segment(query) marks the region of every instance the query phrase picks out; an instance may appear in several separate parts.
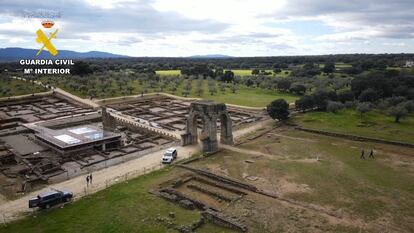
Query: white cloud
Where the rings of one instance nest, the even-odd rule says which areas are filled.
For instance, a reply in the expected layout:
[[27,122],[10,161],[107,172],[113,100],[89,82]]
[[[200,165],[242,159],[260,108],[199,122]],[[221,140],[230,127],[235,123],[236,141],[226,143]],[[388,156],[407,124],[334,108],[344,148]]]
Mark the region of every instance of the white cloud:
[[14,44],[27,42],[27,40],[22,38],[17,37],[13,37],[9,39],[9,43]]
[[94,7],[96,7],[106,9],[112,9],[126,4],[134,2],[134,0],[85,0],[85,2]]
[[[197,54],[226,54],[236,56],[254,56],[339,53],[354,52],[414,52],[414,4],[408,0],[363,0],[336,1],[308,0],[136,0],[49,0],[28,2],[24,0],[0,0],[0,38],[3,46],[28,46],[37,47],[34,33],[40,26],[40,19],[27,20],[22,18],[22,12],[42,9],[60,11],[63,17],[56,19],[56,26],[60,31],[54,43],[62,47],[80,51],[99,50],[135,56],[187,56]],[[297,23],[290,27],[281,27],[280,22]],[[301,32],[315,30],[311,35]],[[311,24],[301,24],[301,22],[316,22]],[[325,30],[317,31],[323,25]]]
[[384,42],[383,45],[388,46],[400,46],[398,47],[406,46],[406,44],[402,42],[399,43],[395,42],[390,42],[392,43],[388,42]]
[[186,0],[155,0],[152,5],[158,10],[165,11],[173,11],[193,19],[212,19],[232,24],[237,24],[244,23],[249,24],[251,20],[258,21],[257,16],[264,14],[269,14],[282,8],[285,4],[286,0],[227,0],[211,0],[207,1],[203,0],[194,0],[190,1]]

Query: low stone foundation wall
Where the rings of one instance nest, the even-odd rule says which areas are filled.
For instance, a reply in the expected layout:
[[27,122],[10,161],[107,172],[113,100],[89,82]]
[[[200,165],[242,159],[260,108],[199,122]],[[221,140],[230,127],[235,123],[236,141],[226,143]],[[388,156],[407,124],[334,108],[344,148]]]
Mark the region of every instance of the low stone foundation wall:
[[324,135],[328,136],[339,137],[351,140],[358,141],[367,141],[371,142],[388,144],[407,147],[414,148],[414,144],[396,141],[391,141],[382,139],[367,137],[360,136],[348,134],[339,133],[326,131],[299,127],[295,127],[295,129],[307,132],[315,133]]
[[246,232],[247,230],[247,226],[219,212],[207,209],[206,211],[202,212],[202,216],[206,219],[215,224],[219,225],[233,229],[243,232]]
[[82,101],[82,98],[75,96],[78,98],[74,98],[71,96],[65,95],[63,92],[55,91],[51,93],[53,94],[52,95],[57,97],[61,99],[63,99],[69,102],[69,103],[73,103],[73,104],[81,106],[85,108],[95,108],[95,106],[92,106]]
[[253,185],[228,178],[217,175],[210,172],[198,169],[183,165],[178,164],[175,166],[180,167],[189,170],[198,174],[203,175],[207,177],[214,179],[212,180],[217,180],[234,186],[255,192],[257,192],[257,188]]
[[207,180],[197,176],[196,175],[193,179],[199,182],[204,183],[208,185],[209,185],[223,189],[236,194],[239,195],[247,195],[247,193],[231,187],[214,182],[210,181]]
[[212,196],[221,200],[223,200],[227,202],[231,202],[232,200],[232,198],[225,196],[217,192],[214,192],[202,187],[197,185],[190,184],[186,186],[189,187],[187,188],[193,189],[202,193],[204,193],[210,196]]
[[179,204],[183,207],[189,209],[194,209],[196,208],[200,210],[212,209],[216,211],[218,211],[213,207],[211,206],[194,199],[187,196],[181,193],[174,189],[169,188],[166,188],[159,190],[159,192],[153,191],[150,192],[152,193],[170,201],[175,202]]

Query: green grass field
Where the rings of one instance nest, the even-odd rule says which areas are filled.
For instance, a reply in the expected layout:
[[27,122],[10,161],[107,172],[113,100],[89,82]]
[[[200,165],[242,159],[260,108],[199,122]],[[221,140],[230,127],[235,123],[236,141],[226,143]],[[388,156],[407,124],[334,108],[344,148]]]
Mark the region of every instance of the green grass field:
[[[237,76],[251,76],[252,74],[252,70],[250,69],[232,69],[231,71]],[[275,75],[273,72],[273,70],[268,70],[267,68],[266,72],[268,72],[273,73],[270,75],[281,77],[285,77],[289,76],[289,75],[291,71],[289,70],[282,70],[282,72]]]
[[[253,107],[265,107],[272,101],[276,99],[282,98],[291,103],[298,99],[298,96],[288,93],[284,93],[279,91],[248,87],[240,85],[236,93],[231,92],[230,88],[226,88],[224,93],[220,91],[217,86],[217,93],[211,96],[208,90],[208,82],[204,80],[204,92],[200,97],[196,93],[196,79],[192,83],[192,89],[190,94],[188,97],[204,98],[226,103],[231,104]],[[106,89],[105,90],[97,89],[97,94],[98,98],[105,98],[116,97],[125,95],[120,90],[117,82],[112,82],[110,90]],[[57,84],[53,84],[63,89],[83,98],[87,98],[88,97],[87,93],[75,88],[59,79]],[[140,85],[138,81],[133,81],[129,83],[134,89],[131,94],[140,94],[144,89],[143,85]],[[181,84],[174,93],[171,91],[170,87],[165,88],[163,92],[172,94],[182,96],[182,92],[183,84]],[[146,92],[160,92],[160,88],[148,88]],[[46,82],[45,78],[42,82]],[[128,93],[126,95],[131,95]]]
[[[178,70],[158,70],[157,69],[156,74],[163,76],[171,76],[180,75],[182,71]],[[236,76],[251,76],[252,74],[252,70],[250,69],[233,69],[230,71],[233,71]],[[289,75],[291,71],[289,70],[282,70],[282,72],[278,74],[274,75],[276,76],[280,77],[284,77],[289,76]],[[273,76],[273,71],[271,70],[266,70],[267,72],[271,72]]]
[[[236,91],[236,93],[232,93],[228,88],[224,94],[219,89],[216,95],[209,95],[208,90],[207,82],[205,82],[204,92],[202,96],[198,96],[196,93],[195,82],[193,82],[193,88],[190,97],[209,99],[225,103],[245,106],[254,107],[265,107],[271,102],[276,99],[282,98],[291,103],[300,97],[287,93],[283,93],[278,91],[262,89],[258,88],[252,88],[244,86],[239,86],[239,90]],[[181,96],[182,89],[181,88],[175,93]]]
[[[338,68],[345,68],[352,67],[352,64],[344,63],[335,63],[335,67]],[[323,68],[325,64],[319,64],[319,68]]]
[[5,97],[22,95],[47,91],[47,89],[42,87],[38,85],[33,85],[29,82],[13,79],[6,79],[0,78],[0,97]]
[[[30,232],[32,233],[49,232],[137,232],[141,233],[148,232],[178,232],[172,229],[169,229],[156,220],[156,216],[167,217],[170,212],[175,212],[176,218],[172,221],[178,225],[189,225],[194,221],[200,219],[200,212],[187,210],[175,204],[164,200],[149,193],[148,190],[153,187],[158,182],[160,177],[168,177],[169,170],[164,169],[129,181],[125,183],[118,184],[68,205],[63,208],[57,208],[40,212],[34,215],[13,223],[6,226],[0,226],[0,232]],[[208,223],[201,228],[196,232],[233,232]]]
[[[264,154],[268,151],[273,151],[279,154],[286,154],[287,158],[280,160],[272,160],[256,166],[253,170],[245,172],[259,176],[271,174],[275,177],[287,177],[291,182],[308,185],[311,191],[307,192],[289,192],[286,196],[301,201],[340,209],[354,217],[364,219],[364,223],[376,225],[375,220],[385,218],[395,226],[405,229],[409,232],[409,228],[413,229],[414,225],[407,220],[413,217],[414,213],[412,209],[414,192],[413,186],[407,185],[412,178],[412,158],[406,158],[414,150],[407,148],[395,148],[391,146],[349,141],[341,139],[297,131],[291,131],[283,134],[291,138],[279,138],[280,142],[275,142],[275,137],[263,137],[241,146],[250,149],[260,149]],[[363,161],[359,160],[360,148],[373,148],[376,147],[376,160]],[[320,157],[320,162],[306,161],[310,158],[315,158]],[[402,199],[411,200],[402,204],[396,197],[397,196]],[[373,232],[364,230],[362,232]]]
[[[252,216],[248,219],[268,228],[264,231],[251,228],[251,232],[376,232],[386,224],[392,232],[412,232],[414,225],[411,220],[414,216],[414,188],[411,184],[413,177],[413,167],[412,148],[399,147],[352,141],[284,128],[275,130],[262,136],[239,145],[238,148],[274,155],[261,157],[256,156],[252,153],[243,153],[231,151],[223,151],[205,159],[197,161],[192,165],[202,169],[213,169],[217,172],[223,171],[226,176],[254,184],[263,189],[275,191],[280,195],[293,200],[318,206],[343,213],[344,219],[348,224],[343,225],[318,219],[317,214],[309,216],[304,211],[300,213],[294,213],[293,208],[285,210],[280,203],[270,201],[265,198],[255,202],[256,207],[264,211]],[[375,148],[376,159],[359,160],[361,147],[367,149]],[[249,176],[258,178],[257,183],[245,178]],[[267,206],[272,206],[274,211],[267,211]],[[364,225],[358,225],[359,220]],[[249,165],[245,163],[251,161]]]
[[250,69],[232,69],[234,70],[230,70],[235,74],[233,75],[240,76],[248,76],[252,75],[252,70]]
[[293,117],[293,122],[305,127],[315,129],[325,130],[334,132],[352,134],[382,139],[414,143],[414,116],[412,115],[406,117],[401,120],[401,123],[395,123],[394,118],[383,113],[378,110],[373,110],[367,113],[361,118],[360,114],[353,110],[343,110],[337,113],[317,112],[311,112]]
[[157,69],[156,74],[163,76],[172,76],[181,75],[181,70],[158,70]]

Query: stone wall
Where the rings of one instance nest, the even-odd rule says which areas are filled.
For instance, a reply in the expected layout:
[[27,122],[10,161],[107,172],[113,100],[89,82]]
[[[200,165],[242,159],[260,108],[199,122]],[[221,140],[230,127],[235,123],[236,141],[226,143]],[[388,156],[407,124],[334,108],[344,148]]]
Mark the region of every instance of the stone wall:
[[180,167],[189,170],[198,174],[203,175],[212,179],[215,180],[229,184],[233,186],[241,188],[255,192],[259,191],[258,190],[255,186],[247,183],[241,182],[236,180],[221,176],[215,174],[204,170],[198,169],[191,167],[179,164],[175,165],[178,167]]
[[247,226],[219,212],[208,209],[208,210],[202,212],[202,216],[206,219],[215,224],[234,229],[242,232],[246,232],[247,230]]
[[79,98],[79,97],[75,99],[70,96],[68,96],[61,92],[57,91],[54,91],[52,95],[64,100],[68,101],[70,103],[86,108],[93,108],[96,106],[92,106],[83,102],[81,98]]
[[351,140],[358,141],[367,141],[371,142],[388,144],[393,145],[414,148],[414,144],[403,142],[395,141],[391,141],[382,139],[367,137],[360,136],[348,134],[339,133],[326,131],[313,129],[306,128],[300,127],[296,127],[297,130],[325,135],[328,136],[339,137]]
[[111,116],[115,118],[117,126],[118,125],[126,126],[127,128],[141,130],[144,132],[154,133],[160,135],[170,138],[174,140],[180,139],[178,137],[178,135],[174,134],[162,129],[158,129],[150,126],[138,123],[124,117],[116,115],[111,114]]

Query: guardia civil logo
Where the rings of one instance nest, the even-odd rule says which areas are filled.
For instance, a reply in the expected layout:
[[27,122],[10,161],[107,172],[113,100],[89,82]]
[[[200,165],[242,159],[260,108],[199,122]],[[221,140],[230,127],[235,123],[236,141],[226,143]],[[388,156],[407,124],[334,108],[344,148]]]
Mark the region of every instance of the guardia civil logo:
[[43,22],[42,20],[42,25],[46,30],[44,31],[50,31],[50,35],[48,37],[42,29],[38,29],[36,33],[37,35],[36,41],[41,44],[42,44],[42,46],[37,53],[36,56],[39,56],[45,48],[52,56],[56,56],[58,54],[58,50],[56,49],[52,43],[52,39],[56,38],[56,34],[58,33],[58,29],[54,30],[54,31],[50,29],[54,26],[54,22],[51,20],[44,20]]

